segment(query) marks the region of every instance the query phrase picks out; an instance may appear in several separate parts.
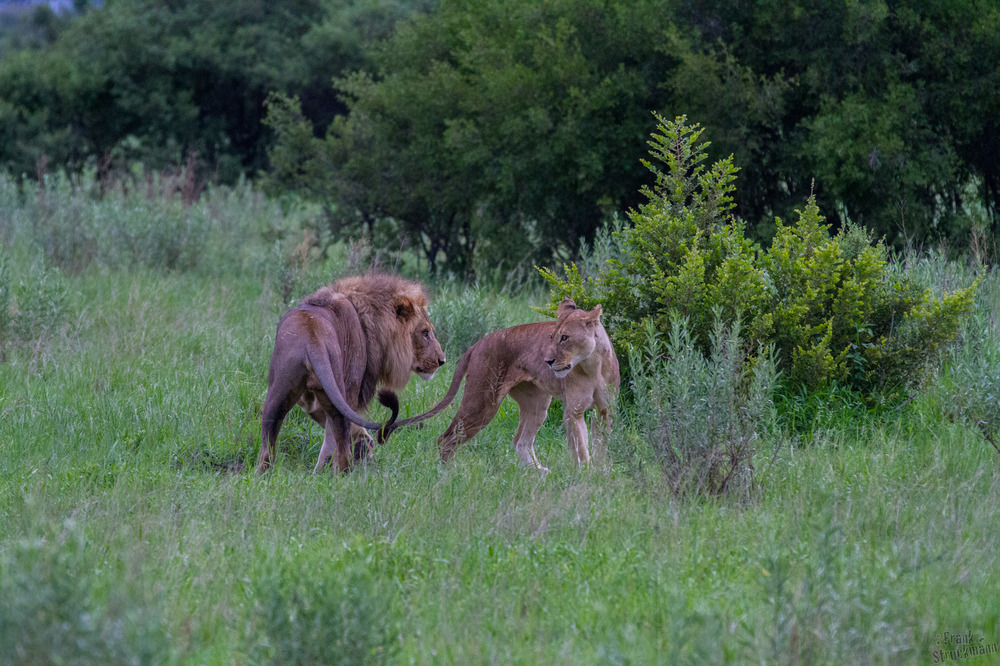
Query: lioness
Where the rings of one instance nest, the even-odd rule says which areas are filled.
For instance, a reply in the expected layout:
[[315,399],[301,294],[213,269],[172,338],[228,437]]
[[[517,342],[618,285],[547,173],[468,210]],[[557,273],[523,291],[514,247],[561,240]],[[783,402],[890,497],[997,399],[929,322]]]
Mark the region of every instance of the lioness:
[[589,312],[580,309],[569,299],[560,302],[556,321],[520,325],[492,333],[470,347],[461,358],[446,396],[428,412],[390,424],[378,435],[381,443],[396,429],[432,417],[444,409],[454,399],[464,376],[468,377],[463,397],[457,414],[447,429],[438,439],[439,454],[444,461],[450,459],[460,444],[474,436],[494,418],[504,397],[509,394],[519,405],[519,426],[514,439],[515,451],[524,465],[548,472],[538,461],[533,446],[535,437],[545,419],[552,397],[564,402],[564,422],[570,454],[578,464],[589,463],[588,435],[584,414],[587,409],[596,406],[598,423],[594,433],[596,447],[605,447],[604,438],[610,429],[609,406],[620,384],[619,365],[608,336],[600,320],[601,309],[599,305]]
[[320,471],[336,452],[338,470],[346,470],[351,463],[351,423],[367,429],[380,429],[383,425],[363,419],[357,412],[366,410],[378,385],[385,387],[379,398],[392,409],[395,396],[391,391],[403,388],[408,382],[411,371],[428,380],[445,361],[444,353],[436,338],[426,310],[428,300],[422,285],[392,275],[372,274],[367,276],[346,278],[318,290],[284,315],[278,325],[268,378],[268,388],[262,415],[262,445],[257,466],[258,473],[266,472],[275,454],[276,440],[284,418],[296,403],[326,429],[315,472]]

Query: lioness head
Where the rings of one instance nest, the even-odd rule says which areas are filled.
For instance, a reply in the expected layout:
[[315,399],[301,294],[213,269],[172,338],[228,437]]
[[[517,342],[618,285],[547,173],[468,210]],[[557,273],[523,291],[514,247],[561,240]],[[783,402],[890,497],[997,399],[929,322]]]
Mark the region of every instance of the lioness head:
[[434,326],[430,321],[425,307],[417,304],[404,297],[397,301],[396,306],[397,317],[411,326],[410,338],[412,345],[412,362],[410,370],[425,380],[431,379],[439,367],[445,364],[446,360],[444,352],[434,333]]
[[590,312],[578,308],[573,300],[566,299],[559,304],[556,325],[543,357],[548,366],[552,369],[557,378],[564,378],[580,362],[590,357],[596,347],[596,336],[602,310],[599,304]]

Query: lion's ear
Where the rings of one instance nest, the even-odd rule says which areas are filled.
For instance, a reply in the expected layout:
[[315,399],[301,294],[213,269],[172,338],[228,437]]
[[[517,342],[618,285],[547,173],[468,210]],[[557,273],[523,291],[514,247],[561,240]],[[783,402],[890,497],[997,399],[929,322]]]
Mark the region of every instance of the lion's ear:
[[560,302],[557,308],[557,315],[562,316],[564,313],[578,309],[576,303],[571,299],[566,298]]
[[401,321],[408,321],[413,318],[416,313],[416,309],[412,301],[406,297],[399,297],[395,303],[395,310],[397,318]]

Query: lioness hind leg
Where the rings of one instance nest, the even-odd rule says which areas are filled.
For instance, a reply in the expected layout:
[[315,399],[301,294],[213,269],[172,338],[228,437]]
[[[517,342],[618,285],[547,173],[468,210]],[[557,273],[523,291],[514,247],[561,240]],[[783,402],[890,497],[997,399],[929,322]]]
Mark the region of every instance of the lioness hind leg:
[[497,395],[492,391],[485,394],[472,395],[466,390],[457,414],[447,429],[437,440],[441,459],[446,462],[451,459],[459,446],[473,437],[494,419],[504,395]]
[[608,466],[609,461],[608,457],[607,444],[608,439],[611,433],[612,425],[612,418],[607,408],[599,409],[591,416],[590,429],[593,446],[593,454],[592,461],[600,468],[604,468]]

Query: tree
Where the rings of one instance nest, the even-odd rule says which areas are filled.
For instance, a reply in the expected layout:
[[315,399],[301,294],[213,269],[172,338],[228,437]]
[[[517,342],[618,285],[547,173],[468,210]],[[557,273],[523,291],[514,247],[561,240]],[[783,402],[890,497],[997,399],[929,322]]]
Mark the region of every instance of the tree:
[[[437,12],[421,15],[401,26],[374,57],[379,72],[354,74],[336,80],[350,113],[331,124],[322,146],[315,146],[303,162],[323,153],[332,169],[330,190],[316,184],[309,189],[336,193],[335,229],[370,228],[375,220],[390,220],[398,233],[424,254],[430,264],[469,274],[484,266],[510,265],[554,252],[574,250],[580,237],[591,233],[601,220],[632,200],[639,169],[621,156],[638,150],[651,124],[646,109],[661,104],[657,79],[663,57],[655,48],[665,16],[656,2],[610,4],[593,0],[558,0],[546,3],[472,2],[445,2]],[[295,186],[279,174],[295,174],[286,164],[271,183]]]
[[53,23],[51,38],[10,53],[0,63],[0,118],[6,121],[7,140],[0,147],[0,164],[17,172],[33,173],[38,156],[45,154],[52,164],[78,168],[89,160],[115,160],[122,167],[139,160],[154,168],[181,163],[192,151],[224,180],[264,167],[269,136],[263,124],[264,102],[271,90],[300,95],[306,102],[306,111],[325,123],[342,109],[328,83],[333,75],[365,64],[365,40],[383,37],[397,19],[427,1],[389,3],[366,0],[352,3],[293,0],[279,3],[241,0],[109,2],[78,17]]

